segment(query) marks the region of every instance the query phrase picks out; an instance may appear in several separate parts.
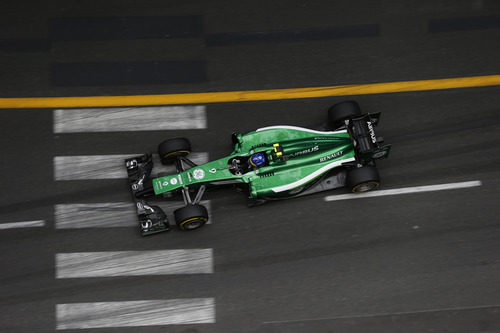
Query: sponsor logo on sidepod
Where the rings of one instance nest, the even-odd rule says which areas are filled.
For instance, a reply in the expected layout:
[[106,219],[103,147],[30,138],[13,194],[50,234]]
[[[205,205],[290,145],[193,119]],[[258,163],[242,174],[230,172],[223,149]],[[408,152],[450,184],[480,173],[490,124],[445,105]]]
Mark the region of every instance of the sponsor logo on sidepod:
[[333,159],[343,154],[343,151],[338,151],[338,152],[325,156],[321,158],[320,157],[320,162],[322,162]]
[[318,151],[319,150],[319,146],[315,146],[311,148],[310,148],[300,151],[293,153],[288,156],[293,157],[294,157],[302,155],[307,154]]

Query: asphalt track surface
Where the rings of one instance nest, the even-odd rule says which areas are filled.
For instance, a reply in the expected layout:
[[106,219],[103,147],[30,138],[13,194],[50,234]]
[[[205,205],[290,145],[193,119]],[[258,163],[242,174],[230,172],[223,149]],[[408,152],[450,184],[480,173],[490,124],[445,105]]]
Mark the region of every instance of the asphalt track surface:
[[[378,164],[383,190],[479,180],[482,186],[453,190],[328,202],[323,200],[326,195],[346,193],[342,190],[247,209],[245,195],[230,190],[208,193],[214,223],[190,234],[177,231],[141,239],[135,228],[55,229],[54,206],[59,204],[131,201],[126,183],[119,179],[54,181],[54,156],[127,154],[151,150],[165,137],[184,136],[191,138],[194,150],[208,152],[211,159],[229,153],[229,134],[234,131],[243,132],[268,125],[281,124],[312,127],[324,121],[327,108],[343,97],[313,99],[211,104],[206,106],[206,129],[131,132],[53,133],[53,109],[0,109],[2,147],[0,223],[45,220],[44,227],[0,229],[0,330],[6,332],[51,332],[57,329],[56,308],[58,304],[213,298],[215,302],[215,323],[109,328],[81,329],[77,332],[500,332],[500,236],[499,232],[500,98],[498,86],[437,91],[355,96],[365,112],[384,112],[378,132],[393,146],[390,158]],[[1,70],[0,83],[1,97],[72,96],[150,94],[324,86],[500,74],[499,4],[495,1],[388,1],[378,6],[369,1],[313,2],[241,2],[235,5],[222,1],[150,2],[112,1],[95,5],[73,1],[55,1],[48,4],[2,3]],[[56,253],[169,250],[173,249],[213,249],[213,273],[80,278],[56,278]],[[109,26],[99,39],[68,28],[73,34],[58,33],[58,24],[76,24],[76,18],[129,17],[124,21],[131,27],[143,26],[133,16],[183,16],[171,30],[172,37],[151,35],[137,28],[124,37],[117,36]],[[154,71],[159,64],[175,62],[179,64],[201,64],[187,77],[164,66],[172,81],[159,81]],[[140,84],[132,84],[129,76],[96,75],[95,68],[118,72],[127,67]],[[83,68],[90,74],[84,78],[73,75]]]

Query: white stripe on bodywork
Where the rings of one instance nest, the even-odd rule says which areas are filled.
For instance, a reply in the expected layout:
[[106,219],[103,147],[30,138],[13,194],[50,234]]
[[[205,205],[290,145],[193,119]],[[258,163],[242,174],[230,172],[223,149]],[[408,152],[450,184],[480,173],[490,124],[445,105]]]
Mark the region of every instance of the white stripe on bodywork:
[[57,330],[74,329],[86,329],[112,327],[130,327],[187,324],[208,324],[216,322],[215,305],[215,298],[192,298],[190,299],[148,300],[113,302],[78,303],[62,304],[56,304],[56,310]]
[[[58,181],[65,180],[111,179],[116,179],[127,178],[127,173],[124,160],[133,157],[141,155],[139,154],[128,154],[126,155],[90,155],[68,156],[55,156],[53,160],[54,170],[54,179]],[[161,164],[158,154],[153,154],[154,173],[176,173],[175,166],[169,164],[168,166]],[[200,153],[193,153],[188,156],[195,164],[202,164],[208,162],[208,153],[202,152]]]
[[416,193],[429,192],[434,191],[449,190],[481,186],[482,182],[478,180],[474,181],[470,181],[464,182],[443,184],[422,186],[410,187],[394,189],[384,190],[379,190],[363,193],[336,195],[327,196],[323,199],[326,201],[334,201],[365,198],[374,197],[396,195]]
[[277,193],[293,189],[300,186],[305,184],[329,170],[342,165],[342,164],[350,162],[355,161],[354,157],[351,158],[335,161],[324,166],[305,177],[292,183],[272,188],[273,192]]
[[206,274],[213,273],[213,250],[210,248],[206,249],[184,249],[168,250],[134,251],[87,252],[69,253],[57,253],[55,257],[56,269],[56,278],[78,278],[101,277],[132,276],[161,275],[190,274]]
[[45,226],[45,221],[43,220],[38,220],[34,221],[26,221],[18,222],[0,223],[0,229],[7,229],[20,228],[37,227],[41,227]]
[[[138,220],[135,203],[131,202],[116,202],[112,203],[90,203],[68,204],[58,204],[54,206],[55,228],[60,229],[102,228],[138,227]],[[184,202],[180,201],[165,201],[161,202],[150,202],[149,205],[156,205],[163,209],[166,214],[171,226],[175,225],[174,210],[184,206]],[[211,211],[211,205],[210,201],[202,201],[199,203],[207,208],[209,216],[208,224],[212,224]]]
[[300,127],[294,126],[283,125],[279,125],[277,126],[271,126],[257,129],[256,132],[264,131],[265,130],[280,129],[284,129],[297,130],[311,133],[320,134],[325,134],[332,135],[336,134],[347,133],[347,130],[333,131],[319,131]]
[[205,106],[200,105],[196,106],[143,107],[100,108],[70,109],[57,109],[53,111],[53,117],[54,133],[97,132],[140,131],[174,130],[185,129],[203,129],[207,127]]

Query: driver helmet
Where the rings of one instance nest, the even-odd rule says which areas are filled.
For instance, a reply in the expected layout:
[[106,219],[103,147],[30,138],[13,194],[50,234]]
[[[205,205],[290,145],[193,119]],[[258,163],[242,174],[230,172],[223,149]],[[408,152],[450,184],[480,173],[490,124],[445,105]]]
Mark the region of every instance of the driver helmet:
[[266,162],[266,158],[264,153],[259,152],[259,153],[252,154],[249,160],[250,164],[255,167],[259,167],[263,166]]

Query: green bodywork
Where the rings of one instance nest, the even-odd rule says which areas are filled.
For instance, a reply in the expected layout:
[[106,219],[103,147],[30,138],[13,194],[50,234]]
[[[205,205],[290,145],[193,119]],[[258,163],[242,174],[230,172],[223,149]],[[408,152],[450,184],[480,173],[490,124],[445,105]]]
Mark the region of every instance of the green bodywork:
[[[332,132],[315,131],[303,128],[288,126],[276,126],[263,128],[244,134],[235,134],[235,145],[234,150],[230,155],[186,170],[178,173],[153,179],[154,194],[159,194],[176,191],[183,187],[228,183],[246,183],[249,187],[250,198],[290,196],[312,184],[327,172],[344,164],[355,162],[355,153],[353,141],[346,129]],[[247,161],[251,155],[260,151],[266,155],[268,163],[259,168],[249,166],[238,175],[232,167],[232,160]]]

